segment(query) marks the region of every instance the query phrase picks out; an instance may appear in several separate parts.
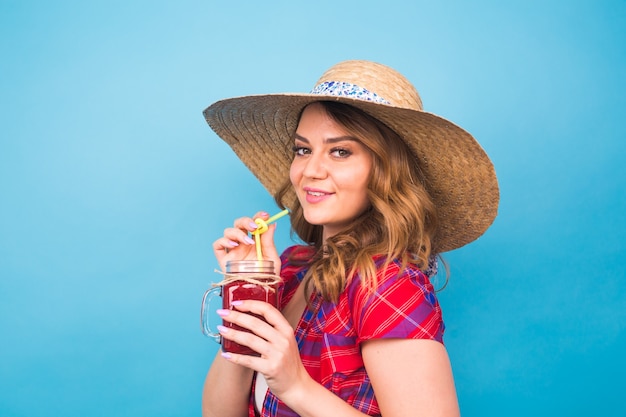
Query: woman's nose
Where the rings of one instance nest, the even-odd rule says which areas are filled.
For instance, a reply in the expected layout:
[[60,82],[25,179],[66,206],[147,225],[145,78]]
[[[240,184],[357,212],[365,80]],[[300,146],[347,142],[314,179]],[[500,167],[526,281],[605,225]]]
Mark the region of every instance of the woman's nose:
[[307,160],[303,171],[303,175],[309,178],[325,178],[327,171],[326,166],[322,155],[318,154],[312,154]]

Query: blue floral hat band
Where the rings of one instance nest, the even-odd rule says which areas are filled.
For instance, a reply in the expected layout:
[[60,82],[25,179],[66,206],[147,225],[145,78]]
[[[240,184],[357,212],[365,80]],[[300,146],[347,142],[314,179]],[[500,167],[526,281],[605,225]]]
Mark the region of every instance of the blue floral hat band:
[[364,88],[354,84],[346,82],[326,81],[317,85],[311,90],[311,94],[322,95],[328,95],[338,97],[347,97],[365,101],[369,101],[389,105],[391,103],[378,95]]

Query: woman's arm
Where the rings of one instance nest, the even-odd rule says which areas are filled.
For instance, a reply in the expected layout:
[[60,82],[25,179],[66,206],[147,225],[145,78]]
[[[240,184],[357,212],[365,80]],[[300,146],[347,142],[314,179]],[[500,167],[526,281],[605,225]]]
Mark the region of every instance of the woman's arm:
[[458,417],[460,413],[448,354],[443,344],[432,340],[398,339],[374,339],[363,343],[362,348],[363,359],[380,407],[382,416],[387,417],[406,417],[410,416],[431,417]]
[[227,361],[218,353],[206,377],[202,397],[202,417],[247,417],[248,413],[249,395],[250,395],[253,372],[251,369],[236,365]]
[[[253,370],[232,363],[226,360],[218,353],[212,364],[205,380],[202,398],[202,416],[207,417],[246,417],[248,412],[249,397],[251,389]],[[233,227],[225,229],[224,235],[213,243],[214,254],[223,272],[228,260],[256,259],[255,243],[248,235],[257,228],[254,218],[268,219],[269,215],[264,212],[259,212],[252,218],[244,217],[235,220]],[[262,252],[265,258],[274,261],[276,275],[280,272],[281,262],[275,247],[273,238],[276,225],[271,223],[266,233],[261,234]]]
[[[364,362],[372,383],[381,412],[382,417],[458,417],[460,413],[448,355],[443,344],[430,340],[392,339],[376,339],[365,343],[362,350]],[[364,415],[314,381],[310,379],[282,396],[283,401],[302,417],[328,416],[347,417]]]

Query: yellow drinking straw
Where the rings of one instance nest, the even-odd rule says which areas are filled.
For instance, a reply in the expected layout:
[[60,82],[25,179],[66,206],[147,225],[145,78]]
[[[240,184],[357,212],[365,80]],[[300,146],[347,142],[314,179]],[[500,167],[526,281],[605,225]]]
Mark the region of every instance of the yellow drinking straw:
[[273,222],[288,214],[290,210],[286,209],[270,217],[267,221],[265,221],[259,218],[255,219],[255,223],[259,226],[253,233],[255,241],[257,258],[259,261],[263,260],[262,254],[261,247],[260,235],[268,230],[268,224]]

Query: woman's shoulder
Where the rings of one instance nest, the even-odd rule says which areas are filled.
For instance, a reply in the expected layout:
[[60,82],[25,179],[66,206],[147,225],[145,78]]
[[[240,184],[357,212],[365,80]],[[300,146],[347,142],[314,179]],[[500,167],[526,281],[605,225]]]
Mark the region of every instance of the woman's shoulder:
[[357,273],[357,278],[351,281],[350,286],[362,291],[369,289],[376,288],[378,293],[383,293],[391,287],[397,286],[414,288],[423,293],[433,293],[435,292],[429,278],[431,271],[430,266],[425,272],[415,264],[410,262],[403,264],[401,259],[393,259],[388,262],[385,256],[380,255],[373,258],[374,263],[376,270],[376,277],[375,282],[366,284]]
[[444,328],[440,306],[433,287],[428,277],[418,266],[411,264],[403,265],[401,260],[393,260],[388,263],[383,258],[374,260],[377,268],[377,277],[376,282],[369,285],[356,278],[350,284],[348,290],[348,296],[356,326],[361,340],[384,337],[419,338],[442,341]]

